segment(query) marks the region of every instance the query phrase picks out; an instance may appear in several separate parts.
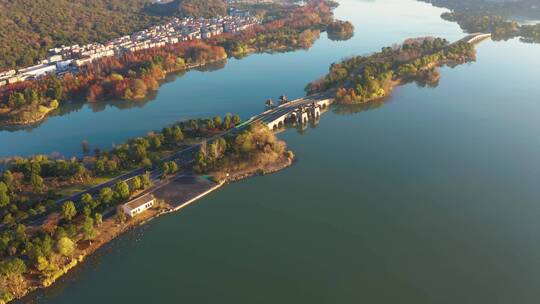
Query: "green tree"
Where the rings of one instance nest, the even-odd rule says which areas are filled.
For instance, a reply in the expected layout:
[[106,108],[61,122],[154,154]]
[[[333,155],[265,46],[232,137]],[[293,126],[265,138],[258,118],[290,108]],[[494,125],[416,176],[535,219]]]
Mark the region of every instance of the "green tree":
[[157,136],[154,136],[150,137],[150,141],[152,149],[157,150],[161,147],[162,144],[161,141],[160,137],[156,135]]
[[133,190],[137,190],[141,189],[142,185],[141,177],[137,176],[132,179],[132,188]]
[[81,197],[81,202],[85,205],[91,205],[93,200],[92,195],[88,193],[84,193]]
[[126,222],[127,218],[127,216],[123,209],[119,206],[116,211],[116,217],[118,222],[122,224]]
[[214,117],[213,118],[213,122],[215,127],[217,128],[221,128],[222,126],[222,118],[220,116],[216,116]]
[[8,189],[12,189],[12,188],[14,185],[14,178],[12,173],[10,170],[6,170],[2,175],[2,180],[8,188]]
[[0,262],[0,274],[4,275],[11,274],[22,274],[26,272],[27,271],[27,267],[23,260],[19,258],[12,258]]
[[101,213],[95,213],[94,217],[95,225],[99,227],[100,226],[101,226],[103,222],[103,218]]
[[115,189],[116,192],[122,200],[125,200],[129,198],[130,196],[130,190],[129,186],[126,182],[122,181],[121,181],[116,184]]
[[232,123],[235,125],[238,125],[241,121],[240,116],[236,115],[234,115],[232,119]]
[[61,211],[62,217],[68,221],[70,221],[76,216],[77,212],[74,202],[70,201],[67,201],[63,203],[61,207]]
[[58,253],[64,256],[71,256],[75,249],[75,244],[69,237],[65,236],[59,239],[56,245],[56,249]]
[[48,268],[49,267],[49,263],[47,259],[48,258],[42,257],[44,256],[39,256],[37,259],[36,265],[36,269],[41,272],[42,272]]
[[33,187],[36,191],[42,191],[44,185],[43,178],[37,174],[36,173],[32,173],[31,176],[31,183]]
[[170,163],[169,161],[169,174],[173,174],[177,172],[179,168],[178,167],[177,163],[175,161],[171,161]]
[[81,229],[85,239],[87,240],[91,240],[94,239],[97,233],[94,227],[94,219],[88,216],[85,217],[85,218]]
[[26,232],[26,228],[23,224],[19,223],[16,227],[15,231],[15,239],[20,242],[26,242],[28,238]]
[[89,205],[85,205],[83,208],[83,215],[86,216],[90,216],[92,212],[92,210]]
[[143,168],[150,169],[152,168],[152,161],[148,158],[147,157],[143,159],[142,160],[140,164]]
[[111,188],[107,187],[105,187],[101,189],[99,195],[99,199],[102,203],[107,205],[111,204],[114,196],[114,193]]
[[231,115],[228,114],[226,115],[225,116],[223,124],[223,128],[226,129],[230,128],[232,121]]
[[150,174],[149,172],[145,172],[141,179],[143,187],[146,188],[150,186],[151,186],[152,183],[150,178]]
[[162,169],[161,167],[163,174],[164,175],[168,175],[169,173],[169,164],[168,162],[164,162],[162,165]]
[[0,208],[4,207],[10,204],[10,197],[8,194],[8,189],[7,185],[3,182],[0,182]]

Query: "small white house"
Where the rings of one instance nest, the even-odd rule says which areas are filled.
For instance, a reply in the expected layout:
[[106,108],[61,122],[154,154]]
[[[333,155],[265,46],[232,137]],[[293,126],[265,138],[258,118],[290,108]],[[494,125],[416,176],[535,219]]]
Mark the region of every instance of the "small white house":
[[155,203],[155,198],[154,196],[150,194],[146,194],[131,201],[123,205],[122,206],[123,211],[129,216],[133,218],[135,216],[151,208]]

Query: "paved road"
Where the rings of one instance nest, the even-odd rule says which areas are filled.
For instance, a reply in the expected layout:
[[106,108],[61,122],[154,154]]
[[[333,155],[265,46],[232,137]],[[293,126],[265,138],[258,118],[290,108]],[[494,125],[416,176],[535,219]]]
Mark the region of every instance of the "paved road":
[[[298,99],[269,110],[253,117],[236,128],[231,129],[211,137],[199,143],[179,151],[163,159],[163,161],[176,161],[181,167],[185,167],[194,161],[194,154],[200,147],[203,143],[212,141],[220,137],[237,134],[245,130],[251,125],[257,122],[268,123],[282,116],[295,110],[299,107],[313,103],[314,101],[329,98],[324,95],[314,95],[307,97]],[[120,181],[128,181],[136,176],[143,174],[148,170],[141,168],[126,173],[101,184],[92,187],[86,190],[65,198],[60,199],[56,201],[57,207],[67,201],[72,201],[78,204],[83,194],[88,194],[95,196],[104,188],[113,186]],[[155,168],[150,171],[150,176],[153,186],[143,193],[149,193],[162,186],[166,181],[161,181],[161,173],[159,168]],[[23,224],[34,226],[43,224],[49,215],[32,220],[22,222]],[[6,228],[4,224],[0,224],[0,229]]]

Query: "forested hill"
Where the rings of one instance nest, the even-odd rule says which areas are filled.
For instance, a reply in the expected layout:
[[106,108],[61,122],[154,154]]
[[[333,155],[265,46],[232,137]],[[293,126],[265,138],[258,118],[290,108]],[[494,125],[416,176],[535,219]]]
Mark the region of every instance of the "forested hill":
[[49,48],[62,44],[86,43],[106,40],[141,29],[159,21],[162,17],[153,16],[146,11],[146,7],[151,4],[151,0],[0,0],[0,71],[7,68],[19,66],[28,66],[45,57]]
[[160,4],[158,3],[153,5],[148,9],[153,13],[166,16],[193,17],[212,17],[218,15],[225,15],[227,11],[226,3],[222,0],[175,0],[165,4]]
[[436,6],[448,8],[457,11],[466,11],[467,13],[471,13],[487,15],[499,15],[507,17],[540,18],[540,1],[536,0],[419,0],[421,1],[431,3]]

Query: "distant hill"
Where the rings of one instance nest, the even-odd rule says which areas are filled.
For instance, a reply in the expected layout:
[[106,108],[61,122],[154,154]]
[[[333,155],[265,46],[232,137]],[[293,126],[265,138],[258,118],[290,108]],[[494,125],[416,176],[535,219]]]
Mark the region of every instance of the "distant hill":
[[155,14],[166,16],[191,17],[212,17],[218,15],[225,15],[227,12],[227,6],[224,0],[174,0],[166,3],[156,3],[149,7],[149,11]]
[[27,66],[46,56],[49,48],[62,44],[86,43],[106,40],[144,28],[161,21],[162,17],[153,15],[146,11],[147,7],[151,5],[152,0],[0,0],[0,71],[9,68],[19,66]]
[[536,19],[540,18],[540,0],[419,0],[419,1],[431,3],[436,6],[443,7],[458,11],[465,11],[469,13],[488,15],[501,15],[507,17],[519,17]]

